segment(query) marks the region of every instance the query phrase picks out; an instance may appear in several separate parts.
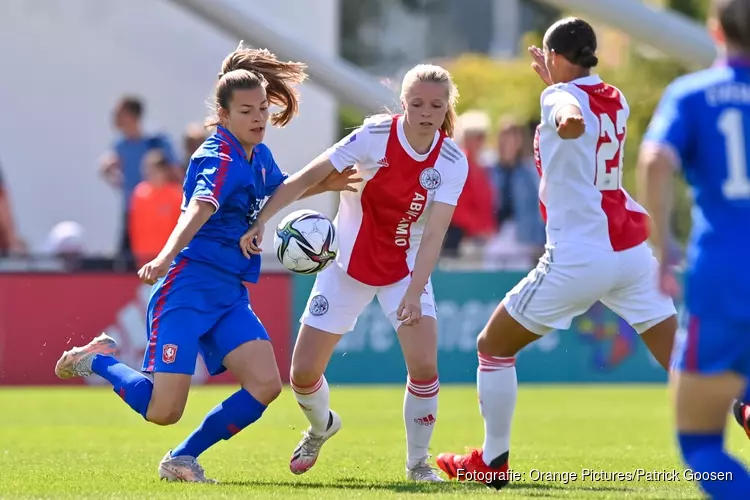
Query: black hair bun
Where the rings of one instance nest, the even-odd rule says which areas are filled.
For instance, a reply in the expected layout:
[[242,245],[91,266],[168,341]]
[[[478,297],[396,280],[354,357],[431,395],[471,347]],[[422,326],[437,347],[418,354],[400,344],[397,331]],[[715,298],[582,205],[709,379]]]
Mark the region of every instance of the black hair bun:
[[577,59],[576,63],[581,66],[588,69],[598,66],[598,58],[590,47],[587,46],[582,48],[579,53]]

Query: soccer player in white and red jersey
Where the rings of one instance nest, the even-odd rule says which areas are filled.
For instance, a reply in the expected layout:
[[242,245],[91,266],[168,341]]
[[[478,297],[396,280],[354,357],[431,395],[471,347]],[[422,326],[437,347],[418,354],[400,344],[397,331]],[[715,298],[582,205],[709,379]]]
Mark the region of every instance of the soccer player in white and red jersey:
[[449,477],[459,479],[491,479],[485,484],[499,489],[507,484],[511,423],[518,392],[514,358],[521,349],[553,330],[569,328],[574,318],[584,313],[597,301],[601,301],[634,327],[658,362],[667,369],[677,326],[676,312],[672,299],[660,291],[657,278],[659,266],[647,244],[649,216],[622,187],[623,154],[629,108],[623,93],[590,72],[598,64],[596,36],[592,27],[582,19],[568,18],[555,23],[545,34],[543,51],[532,46],[533,67],[549,87],[541,95],[541,123],[535,136],[535,157],[541,177],[540,192],[541,208],[546,220],[546,251],[536,268],[506,295],[479,336],[477,341],[479,363],[477,381],[480,409],[485,422],[485,439],[483,448],[464,455],[445,453],[438,456],[437,464]]
[[443,481],[427,463],[429,445],[437,417],[439,384],[437,369],[437,333],[436,310],[430,276],[438,260],[443,240],[468,174],[468,160],[451,138],[456,117],[455,108],[457,90],[446,70],[434,65],[418,65],[405,75],[400,93],[404,115],[380,115],[373,117],[284,183],[260,212],[256,224],[241,241],[247,254],[258,253],[264,222],[328,175],[334,175],[354,165],[361,182],[354,191],[342,191],[338,213],[334,223],[338,231],[339,245],[337,264],[326,269],[318,275],[304,314],[292,358],[291,383],[296,399],[311,424],[293,453],[289,467],[294,474],[303,474],[315,464],[323,444],[341,428],[341,419],[329,407],[329,390],[324,371],[341,336],[353,329],[360,314],[375,296],[397,332],[408,372],[403,411],[407,443],[406,475],[409,479],[419,481]]

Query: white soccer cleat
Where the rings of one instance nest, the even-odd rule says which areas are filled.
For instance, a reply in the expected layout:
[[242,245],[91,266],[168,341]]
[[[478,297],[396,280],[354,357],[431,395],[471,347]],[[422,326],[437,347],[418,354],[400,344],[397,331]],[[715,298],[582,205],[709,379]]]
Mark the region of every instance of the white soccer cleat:
[[160,463],[158,469],[159,478],[163,480],[181,482],[190,482],[216,484],[218,481],[206,477],[205,472],[203,468],[194,457],[186,456],[182,456],[172,457],[169,450]]
[[330,413],[331,418],[329,427],[323,435],[316,435],[311,433],[311,428],[308,428],[303,434],[303,438],[298,444],[293,453],[290,463],[290,468],[291,472],[298,475],[307,472],[316,462],[320,452],[321,446],[341,429],[342,423],[340,418],[336,413],[331,410]]
[[76,377],[86,377],[92,375],[91,366],[93,358],[96,354],[111,355],[115,353],[117,349],[116,340],[103,333],[84,346],[76,347],[64,352],[57,362],[55,369],[55,374],[62,379],[68,379]]
[[415,466],[406,468],[406,476],[408,480],[420,482],[445,482],[442,478],[437,475],[436,470],[431,467],[427,462],[426,458],[417,463]]

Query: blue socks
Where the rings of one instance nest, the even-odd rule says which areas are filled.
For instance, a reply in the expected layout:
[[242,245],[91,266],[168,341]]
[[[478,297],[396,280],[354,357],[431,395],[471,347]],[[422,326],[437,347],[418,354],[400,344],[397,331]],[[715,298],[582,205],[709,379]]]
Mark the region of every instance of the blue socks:
[[679,433],[678,438],[682,454],[685,461],[697,478],[707,477],[700,480],[700,484],[712,499],[724,500],[722,499],[733,500],[746,497],[750,488],[750,476],[744,466],[729,455],[723,449],[723,434],[687,434]]
[[260,418],[267,407],[259,402],[247,390],[241,389],[209,412],[199,427],[182,443],[171,452],[172,457],[181,456],[189,456],[195,458],[221,440],[227,440]]
[[107,380],[113,387],[114,392],[120,396],[132,409],[138,413],[145,419],[153,388],[153,382],[147,377],[114,358],[115,357],[96,354],[92,361],[92,371]]
[[[196,458],[206,450],[221,440],[227,440],[260,418],[267,406],[258,401],[246,390],[240,389],[208,413],[200,426],[181,444],[172,451],[172,456],[190,456]],[[131,408],[145,418],[153,389],[153,382],[147,377],[110,356],[96,355],[92,361],[92,371],[112,384],[114,392],[120,396]]]

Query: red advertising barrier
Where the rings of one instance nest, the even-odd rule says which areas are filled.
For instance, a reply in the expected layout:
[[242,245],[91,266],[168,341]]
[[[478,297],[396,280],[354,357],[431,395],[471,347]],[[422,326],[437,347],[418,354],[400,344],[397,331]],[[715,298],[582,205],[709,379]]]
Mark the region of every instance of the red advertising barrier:
[[[150,288],[130,275],[96,274],[0,274],[0,385],[100,384],[105,382],[98,377],[61,381],[54,374],[54,366],[61,353],[75,345],[84,344],[102,332],[106,332],[117,340],[120,348],[118,358],[132,367],[140,369],[146,344],[145,323],[145,310]],[[291,352],[291,286],[289,274],[263,274],[258,284],[248,286],[253,307],[271,336],[283,381],[288,381]],[[228,373],[209,378],[201,359],[196,366],[195,383],[226,383],[234,380]]]

